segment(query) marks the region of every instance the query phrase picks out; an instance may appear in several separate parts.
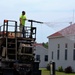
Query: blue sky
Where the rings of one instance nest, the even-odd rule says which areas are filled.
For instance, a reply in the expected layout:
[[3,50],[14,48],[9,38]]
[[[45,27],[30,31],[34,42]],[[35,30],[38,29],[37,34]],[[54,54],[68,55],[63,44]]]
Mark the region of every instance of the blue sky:
[[[4,19],[9,19],[18,21],[18,25],[19,23],[19,17],[20,15],[22,10],[25,10],[26,12],[27,18],[30,19],[37,20],[45,22],[47,22],[47,23],[40,25],[42,24],[35,24],[34,22],[34,26],[38,27],[37,28],[37,36],[36,41],[39,42],[46,42],[48,41],[47,36],[50,36],[48,35],[52,34],[57,31],[69,25],[69,22],[72,22],[70,21],[74,22],[74,18],[75,4],[75,0],[0,0],[0,24],[2,25]],[[28,24],[27,21],[26,23]]]

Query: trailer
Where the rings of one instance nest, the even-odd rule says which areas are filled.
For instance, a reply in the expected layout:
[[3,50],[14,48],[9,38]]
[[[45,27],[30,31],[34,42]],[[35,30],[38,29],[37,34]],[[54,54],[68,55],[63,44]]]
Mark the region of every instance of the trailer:
[[32,20],[28,20],[28,23],[29,21],[31,26],[26,26],[24,27],[25,31],[24,35],[26,36],[24,37],[22,37],[23,32],[20,32],[19,30],[19,26],[17,25],[17,21],[11,20],[4,20],[3,26],[2,24],[0,27],[0,75],[41,75],[41,70],[39,70],[39,62],[35,62],[35,58],[34,57],[35,55],[34,50],[35,52],[35,48],[36,32],[36,27],[33,27],[33,22],[39,23],[43,23],[41,22]]

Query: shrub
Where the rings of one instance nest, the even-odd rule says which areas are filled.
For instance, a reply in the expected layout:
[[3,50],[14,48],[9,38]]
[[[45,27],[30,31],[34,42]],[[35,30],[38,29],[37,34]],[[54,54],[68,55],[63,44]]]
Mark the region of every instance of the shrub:
[[46,70],[50,70],[50,65],[48,63],[46,68],[48,69]]
[[65,68],[64,72],[65,70],[65,73],[72,73],[72,67],[71,66],[67,66],[69,67]]
[[63,72],[63,70],[62,66],[59,66],[58,69],[59,72]]

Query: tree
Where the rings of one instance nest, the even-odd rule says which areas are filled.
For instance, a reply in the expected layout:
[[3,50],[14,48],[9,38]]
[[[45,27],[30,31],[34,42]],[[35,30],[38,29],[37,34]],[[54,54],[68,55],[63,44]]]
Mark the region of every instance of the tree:
[[46,48],[48,49],[48,42],[44,43],[43,41],[42,45]]

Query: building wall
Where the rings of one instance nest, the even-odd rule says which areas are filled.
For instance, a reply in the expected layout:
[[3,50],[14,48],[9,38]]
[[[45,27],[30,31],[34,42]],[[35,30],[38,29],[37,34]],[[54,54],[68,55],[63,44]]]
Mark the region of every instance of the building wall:
[[42,68],[46,68],[47,66],[48,61],[45,61],[45,55],[48,55],[48,49],[47,49],[42,46],[36,46],[35,57],[36,59],[36,55],[40,55],[40,62],[39,67]]
[[[67,39],[69,38],[62,37],[60,38],[55,38],[49,39],[49,47],[48,54],[49,58],[48,62],[53,61],[56,63],[56,68],[57,70],[59,66],[62,66],[63,68],[64,69],[69,66],[71,66],[74,71],[75,71],[75,60],[73,60],[73,50],[75,49],[74,46],[75,41],[73,40]],[[67,60],[65,60],[65,50],[66,48],[67,50]],[[59,61],[57,58],[57,50],[59,50]],[[58,49],[58,44],[60,44],[60,46]],[[52,51],[53,53],[53,60],[52,57]],[[67,44],[67,48],[65,46],[65,44]]]

